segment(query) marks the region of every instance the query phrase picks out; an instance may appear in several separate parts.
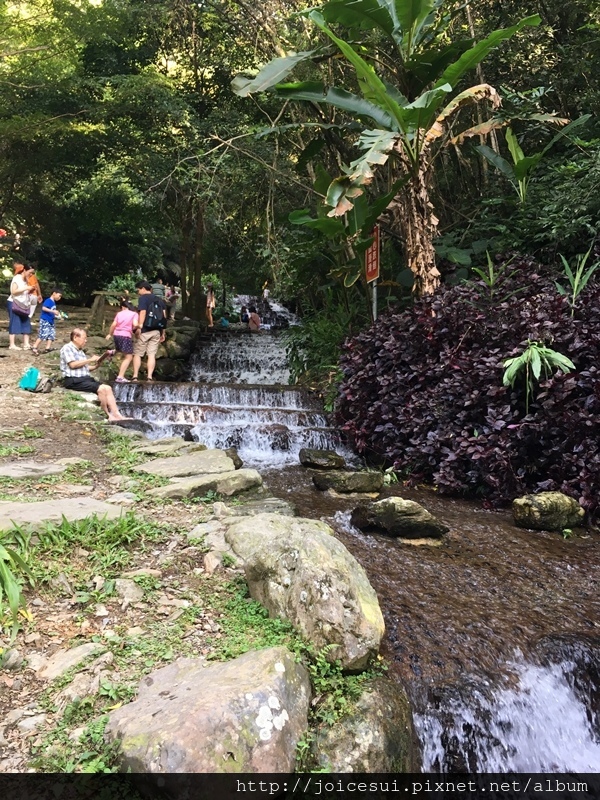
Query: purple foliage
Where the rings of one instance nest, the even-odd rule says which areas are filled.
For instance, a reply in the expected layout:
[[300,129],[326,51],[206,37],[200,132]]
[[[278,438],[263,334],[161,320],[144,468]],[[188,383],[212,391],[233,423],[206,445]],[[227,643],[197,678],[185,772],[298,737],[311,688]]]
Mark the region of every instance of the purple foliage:
[[[390,463],[413,483],[431,482],[443,493],[466,496],[476,493],[497,506],[527,492],[559,490],[577,499],[588,511],[595,512],[600,494],[600,372],[600,286],[593,282],[578,299],[573,319],[567,300],[558,293],[552,280],[532,259],[520,258],[504,270],[491,298],[489,289],[482,281],[443,288],[435,296],[418,300],[410,311],[385,315],[372,327],[345,343],[341,364],[344,376],[337,408],[338,419],[362,454]],[[573,360],[577,371],[564,376],[560,371],[537,386],[526,417],[524,376],[518,377],[514,390],[502,386],[504,359],[522,354],[528,339],[543,343]]]

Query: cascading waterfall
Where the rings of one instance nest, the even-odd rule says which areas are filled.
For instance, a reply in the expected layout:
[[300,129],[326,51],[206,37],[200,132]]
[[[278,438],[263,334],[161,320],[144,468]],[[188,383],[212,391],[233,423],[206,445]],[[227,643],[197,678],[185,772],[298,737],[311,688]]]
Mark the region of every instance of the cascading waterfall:
[[538,665],[527,663],[521,658],[507,667],[512,675],[507,685],[499,687],[487,685],[463,687],[459,693],[445,698],[438,708],[415,716],[415,725],[423,747],[423,770],[434,772],[491,772],[566,773],[571,772],[592,773],[600,770],[600,741],[590,719],[589,696],[583,699],[573,686],[574,663],[566,661],[558,664]]
[[212,448],[237,448],[239,455],[248,466],[271,467],[298,463],[300,448],[337,449],[352,459],[352,455],[343,444],[340,434],[331,426],[318,401],[309,392],[285,385],[289,379],[285,348],[280,335],[266,331],[258,334],[228,331],[212,335],[193,357],[190,366],[191,383],[182,384],[116,384],[115,389],[120,407],[125,416],[151,423],[147,432],[150,439],[184,434]]

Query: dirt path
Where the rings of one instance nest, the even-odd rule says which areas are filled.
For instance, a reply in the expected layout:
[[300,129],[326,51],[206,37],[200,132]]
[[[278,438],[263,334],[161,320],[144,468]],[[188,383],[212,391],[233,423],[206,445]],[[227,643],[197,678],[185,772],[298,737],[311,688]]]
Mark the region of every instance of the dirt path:
[[[31,460],[42,463],[74,458],[63,475],[34,479],[0,478],[0,500],[29,501],[68,498],[82,493],[103,501],[118,492],[128,492],[132,512],[119,523],[66,525],[49,535],[34,536],[26,549],[36,586],[26,586],[27,612],[14,642],[10,642],[10,624],[5,604],[0,611],[0,773],[31,771],[99,771],[116,769],[114,755],[106,747],[102,733],[107,711],[133,698],[141,676],[183,654],[208,659],[234,657],[248,649],[285,641],[247,598],[245,585],[236,566],[205,567],[203,542],[186,536],[198,523],[213,518],[213,502],[149,501],[143,492],[156,479],[131,470],[140,457],[131,452],[131,439],[109,426],[98,408],[82,402],[75,394],[56,388],[49,394],[32,394],[16,388],[21,374],[32,364],[49,374],[58,368],[58,353],[35,357],[26,352],[0,349],[0,466]],[[98,644],[99,653],[53,680],[41,678],[40,667],[59,652],[88,643]],[[138,589],[129,599],[117,590],[116,579],[128,581],[127,590]]]

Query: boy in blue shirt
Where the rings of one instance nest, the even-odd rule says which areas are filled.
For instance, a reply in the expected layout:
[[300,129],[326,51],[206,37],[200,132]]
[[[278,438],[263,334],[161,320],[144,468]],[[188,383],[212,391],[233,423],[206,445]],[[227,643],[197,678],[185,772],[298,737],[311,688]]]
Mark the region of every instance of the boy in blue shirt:
[[55,324],[56,318],[61,316],[56,306],[57,302],[62,298],[62,289],[55,288],[50,296],[43,301],[40,318],[38,338],[33,346],[32,351],[35,355],[39,355],[39,347],[42,341],[46,342],[46,353],[52,349],[52,342],[56,339]]

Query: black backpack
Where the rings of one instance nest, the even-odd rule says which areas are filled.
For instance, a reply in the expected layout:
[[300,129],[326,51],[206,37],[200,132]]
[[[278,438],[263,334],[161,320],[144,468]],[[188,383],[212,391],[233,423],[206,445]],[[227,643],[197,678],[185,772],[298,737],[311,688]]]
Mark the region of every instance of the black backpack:
[[166,319],[164,315],[164,311],[165,307],[162,301],[157,297],[153,297],[149,306],[147,309],[143,327],[147,330],[164,330],[166,327]]

